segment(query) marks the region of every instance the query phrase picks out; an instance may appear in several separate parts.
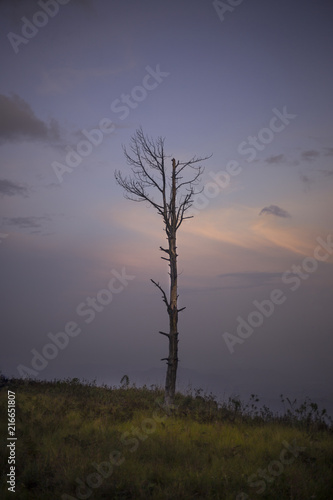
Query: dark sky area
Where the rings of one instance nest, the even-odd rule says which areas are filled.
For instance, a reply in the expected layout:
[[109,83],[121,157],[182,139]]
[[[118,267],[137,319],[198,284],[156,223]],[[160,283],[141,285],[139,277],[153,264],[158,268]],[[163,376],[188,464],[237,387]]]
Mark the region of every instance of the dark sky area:
[[189,383],[222,395],[255,393],[272,402],[282,393],[292,396],[308,395],[333,411],[332,375],[333,357],[333,229],[332,225],[333,151],[332,91],[333,5],[331,1],[252,0],[217,2],[202,0],[143,1],[64,0],[60,1],[2,0],[0,4],[1,47],[0,106],[0,237],[2,325],[1,371],[9,376],[31,375],[43,379],[77,377],[117,385],[124,374],[129,374],[132,382],[163,383],[165,365],[159,360],[167,355],[167,341],[156,332],[169,326],[165,307],[150,277],[168,287],[167,263],[160,258],[159,246],[166,244],[161,219],[149,206],[128,202],[114,179],[114,171],[129,172],[122,150],[140,125],[150,137],[164,136],[166,153],[181,161],[212,154],[201,180],[202,191],[191,210],[195,218],[184,221],[178,236],[180,304],[186,306],[179,323],[180,388]]

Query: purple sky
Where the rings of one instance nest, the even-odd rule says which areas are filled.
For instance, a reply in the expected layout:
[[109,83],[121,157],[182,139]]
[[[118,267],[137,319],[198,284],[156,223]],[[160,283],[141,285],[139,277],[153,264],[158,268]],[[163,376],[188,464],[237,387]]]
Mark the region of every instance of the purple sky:
[[[128,171],[122,150],[140,124],[151,137],[165,136],[166,152],[182,162],[196,156],[214,155],[206,162],[201,184],[204,189],[193,210],[195,217],[181,225],[178,239],[181,306],[187,306],[180,319],[180,365],[185,377],[201,375],[221,390],[275,396],[302,393],[332,402],[333,318],[332,298],[333,266],[332,189],[333,185],[332,66],[332,3],[327,1],[244,1],[224,13],[210,1],[186,0],[181,2],[76,0],[43,2],[3,0],[0,4],[1,21],[0,134],[1,161],[0,184],[1,223],[0,236],[2,327],[1,371],[18,377],[20,364],[39,374],[39,378],[83,377],[117,384],[123,374],[150,371],[152,384],[158,367],[165,373],[161,358],[167,356],[167,341],[156,332],[167,327],[167,315],[159,293],[150,282],[150,277],[168,285],[167,267],[158,246],[166,244],[160,217],[149,207],[127,201],[114,179],[114,170]],[[277,297],[275,290],[282,291],[265,318],[254,304]],[[244,327],[244,338],[236,333],[241,318],[261,325]],[[66,325],[70,334],[56,336],[61,347],[45,347]],[[50,358],[44,362],[33,357],[44,350]],[[118,278],[127,274],[134,279]]]

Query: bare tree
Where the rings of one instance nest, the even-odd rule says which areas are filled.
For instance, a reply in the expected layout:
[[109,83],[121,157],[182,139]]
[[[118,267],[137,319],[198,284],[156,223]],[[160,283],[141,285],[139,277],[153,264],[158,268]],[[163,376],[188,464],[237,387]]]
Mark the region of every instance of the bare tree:
[[[194,196],[198,193],[195,188],[203,171],[202,167],[196,164],[209,158],[192,158],[186,162],[177,161],[172,157],[171,164],[171,171],[169,172],[166,166],[166,159],[171,157],[165,154],[164,147],[164,137],[153,140],[144,134],[142,128],[139,128],[131,139],[129,150],[123,147],[124,152],[127,162],[131,167],[132,175],[124,178],[119,170],[115,172],[115,177],[118,184],[124,189],[126,198],[137,202],[147,202],[155,208],[158,214],[162,217],[168,242],[168,248],[159,247],[161,251],[165,253],[168,257],[160,257],[169,262],[170,272],[170,292],[168,297],[159,283],[151,279],[152,283],[161,291],[163,300],[166,306],[169,319],[169,333],[158,332],[169,339],[169,354],[167,358],[163,358],[167,363],[167,369],[165,385],[165,403],[167,407],[173,404],[175,392],[178,361],[178,313],[186,308],[177,309],[178,295],[176,239],[177,231],[184,220],[194,217],[187,214],[193,203]],[[157,195],[157,199],[153,197],[152,192]]]

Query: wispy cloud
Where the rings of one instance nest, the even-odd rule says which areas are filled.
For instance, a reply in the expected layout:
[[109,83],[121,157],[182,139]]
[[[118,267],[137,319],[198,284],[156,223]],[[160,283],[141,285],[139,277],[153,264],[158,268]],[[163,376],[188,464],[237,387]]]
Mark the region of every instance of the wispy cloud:
[[10,217],[12,218],[6,217],[2,219],[5,226],[12,226],[16,227],[20,229],[41,229],[44,222],[51,222],[51,216],[28,216],[26,217]]
[[35,141],[57,141],[60,135],[58,123],[54,119],[48,124],[38,118],[28,103],[19,96],[15,94],[8,96],[0,94],[0,144],[6,142]]
[[313,250],[313,243],[318,235],[318,227],[312,227],[298,226],[294,224],[290,218],[290,224],[281,224],[275,216],[270,220],[266,217],[257,217],[256,223],[252,225],[252,230],[257,236],[261,238],[261,246],[266,245],[270,254],[272,254],[272,250],[274,247],[285,251],[304,256],[310,255]]
[[263,286],[272,286],[278,284],[281,280],[281,273],[271,272],[236,272],[232,273],[224,273],[217,276],[222,279],[225,284],[220,288],[233,289],[238,289],[251,288]]
[[325,156],[333,156],[333,147],[327,147],[329,148],[325,148]]
[[316,150],[306,150],[308,151],[303,151],[301,155],[302,159],[306,161],[313,161],[320,156],[320,152]]
[[260,211],[259,215],[273,215],[278,217],[287,218],[292,216],[287,212],[287,211],[276,205],[271,205],[266,207],[265,207]]
[[320,171],[324,176],[329,177],[333,176],[333,170],[331,169],[320,169]]
[[6,179],[0,179],[0,196],[11,196],[20,195],[26,197],[28,196],[28,188],[19,184]]
[[312,182],[313,182],[308,176],[302,173],[300,173],[300,178],[302,182],[302,183],[307,184],[311,183]]
[[281,154],[277,155],[266,158],[265,162],[268,164],[272,164],[272,165],[284,163],[286,162],[286,158],[285,158],[284,154]]
[[310,190],[310,186],[315,184],[315,174],[311,175],[313,176],[311,177],[308,175],[301,172],[300,171],[299,175],[301,182],[305,191],[309,191]]

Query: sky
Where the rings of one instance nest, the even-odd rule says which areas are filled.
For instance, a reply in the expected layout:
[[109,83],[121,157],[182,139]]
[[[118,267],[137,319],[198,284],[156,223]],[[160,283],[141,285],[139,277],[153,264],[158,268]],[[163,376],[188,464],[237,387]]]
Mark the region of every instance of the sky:
[[0,369],[8,376],[32,376],[41,379],[77,377],[112,384],[128,373],[132,382],[163,383],[168,341],[157,332],[168,328],[168,317],[159,291],[150,283],[152,278],[168,289],[168,268],[158,248],[166,243],[161,219],[151,206],[127,201],[114,177],[115,170],[131,174],[122,151],[140,126],[150,138],[164,137],[166,154],[180,161],[209,156],[200,183],[201,190],[191,210],[194,217],[183,222],[178,233],[180,307],[186,306],[179,319],[179,383],[214,389],[215,393],[248,395],[254,393],[265,398],[306,395],[333,409],[332,377],[333,355],[333,232],[332,223],[333,153],[332,94],[333,7],[331,1],[267,1],[253,0],[214,2],[201,0],[163,1],[43,0],[37,1],[1,0],[0,5],[1,44],[0,107],[0,235],[2,330]]

